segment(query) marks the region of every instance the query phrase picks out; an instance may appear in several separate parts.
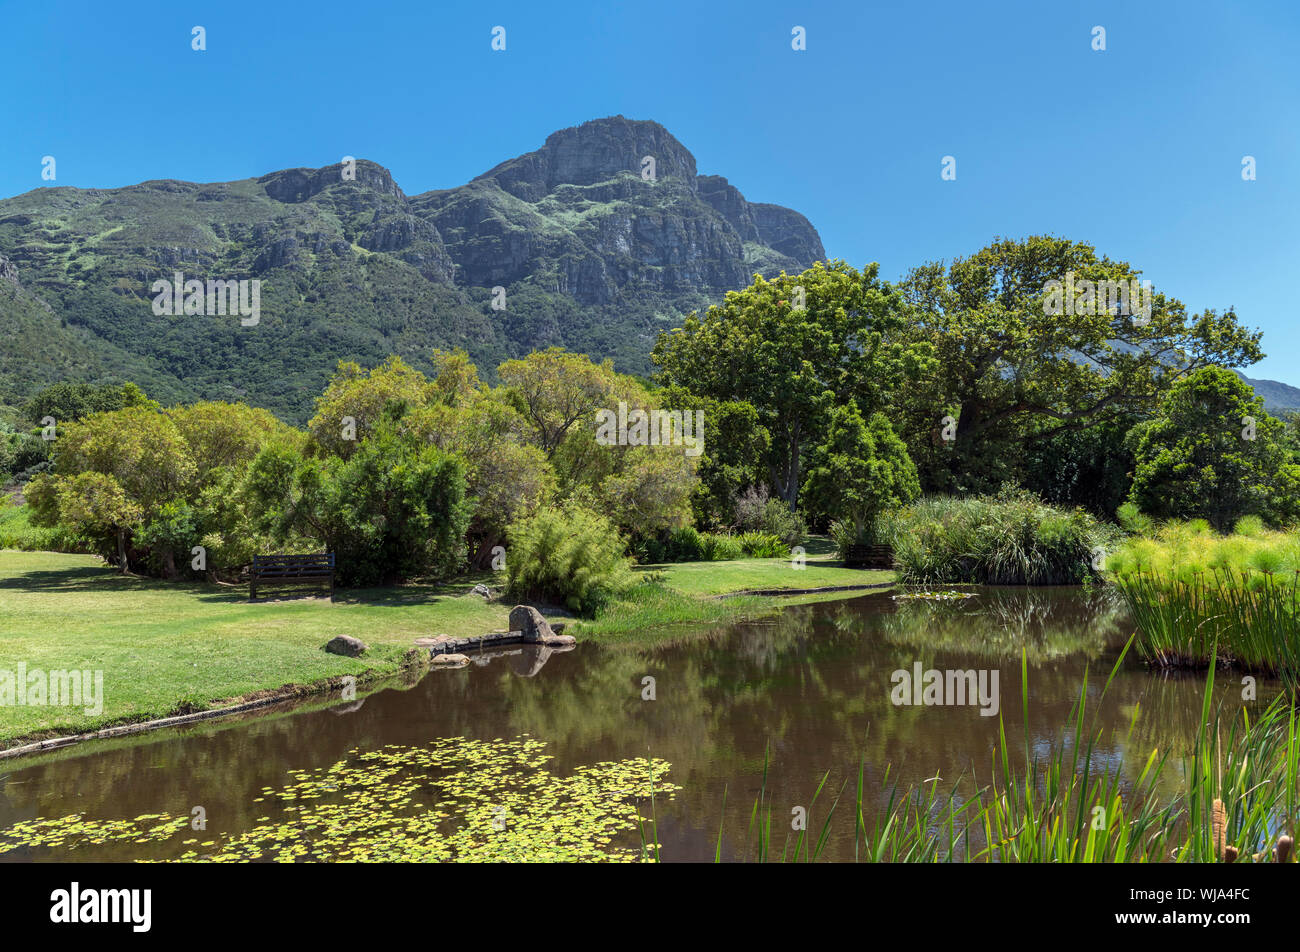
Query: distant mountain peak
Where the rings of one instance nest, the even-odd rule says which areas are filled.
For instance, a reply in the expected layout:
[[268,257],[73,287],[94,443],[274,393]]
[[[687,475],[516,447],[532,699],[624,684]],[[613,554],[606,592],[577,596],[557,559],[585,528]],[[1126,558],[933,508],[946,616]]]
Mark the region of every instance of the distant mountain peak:
[[1257,395],[1263,398],[1266,410],[1272,413],[1300,410],[1300,389],[1278,381],[1250,378],[1240,371],[1235,371],[1242,379],[1253,387]]
[[590,121],[550,134],[540,149],[506,161],[477,177],[473,181],[494,180],[504,190],[527,201],[536,201],[562,185],[587,186],[605,182],[625,173],[641,179],[645,160],[653,159],[654,179],[675,178],[694,191],[697,171],[695,157],[659,123],[646,120],[631,120],[620,115]]
[[363,159],[357,159],[347,165],[339,163],[316,169],[304,168],[285,169],[264,175],[257,179],[271,198],[284,203],[297,203],[306,201],[332,186],[359,185],[402,200],[407,198],[394,180],[390,171],[377,163]]

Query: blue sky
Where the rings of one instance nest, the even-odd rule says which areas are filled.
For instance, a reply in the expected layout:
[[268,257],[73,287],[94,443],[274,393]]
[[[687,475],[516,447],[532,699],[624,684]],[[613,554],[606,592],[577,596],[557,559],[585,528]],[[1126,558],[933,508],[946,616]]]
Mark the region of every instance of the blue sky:
[[[858,265],[877,260],[891,279],[923,261],[973,253],[994,237],[1049,233],[1092,242],[1104,253],[1131,263],[1193,310],[1234,306],[1246,325],[1263,328],[1267,359],[1246,372],[1300,385],[1300,342],[1289,285],[1300,256],[1299,5],[1284,3],[985,2],[865,3],[678,2],[576,4],[391,2],[11,3],[0,36],[0,196],[40,187],[41,156],[56,156],[59,186],[115,187],[157,177],[211,182],[251,177],[284,167],[326,165],[348,154],[383,163],[408,194],[459,184],[511,156],[537,148],[551,131],[612,113],[661,122],[696,155],[700,172],[726,175],[749,199],[791,206],[812,219],[829,253]],[[190,50],[192,26],[207,28],[207,51]],[[957,158],[957,181],[940,180],[944,155]],[[1241,161],[1255,156],[1258,180],[1242,182]],[[507,30],[506,52],[491,51],[491,29]],[[807,30],[807,50],[791,50],[791,28]],[[1095,25],[1106,27],[1106,52],[1090,48]]]

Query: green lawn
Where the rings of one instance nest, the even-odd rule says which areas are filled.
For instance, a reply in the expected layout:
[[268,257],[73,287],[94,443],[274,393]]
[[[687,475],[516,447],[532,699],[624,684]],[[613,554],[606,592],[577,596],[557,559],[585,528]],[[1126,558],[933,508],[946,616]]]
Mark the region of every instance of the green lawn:
[[[398,669],[416,637],[438,634],[476,635],[507,627],[510,601],[487,601],[469,591],[480,580],[496,590],[500,578],[490,573],[466,576],[442,585],[416,584],[384,589],[339,591],[333,604],[326,598],[293,598],[249,604],[246,587],[172,583],[122,576],[92,556],[0,549],[0,670],[15,671],[22,661],[28,669],[103,671],[103,711],[95,716],[78,707],[0,704],[0,749],[20,739],[75,733],[118,723],[145,720],[292,685],[308,685],[336,675],[388,674]],[[656,626],[676,623],[715,624],[770,610],[785,600],[769,598],[710,599],[702,596],[752,589],[803,588],[891,581],[893,573],[847,570],[814,558],[803,571],[793,571],[787,559],[649,566],[645,571],[661,572],[670,591],[656,585],[617,605],[598,622],[574,626],[579,639],[635,634],[642,638]],[[326,654],[320,647],[339,633],[359,637],[371,647],[361,660]]]
[[[339,593],[332,605],[327,598],[300,598],[249,604],[246,587],[176,584],[121,576],[90,556],[0,550],[0,669],[14,670],[21,660],[31,669],[103,670],[104,712],[96,718],[78,708],[0,705],[0,742],[25,735],[70,732],[173,713],[183,701],[204,704],[292,684],[306,684],[336,675],[394,671],[415,637],[440,633],[471,635],[506,627],[509,607],[467,593],[481,577],[468,577],[446,586],[411,585],[393,589]],[[362,660],[326,654],[320,647],[339,633],[358,636],[372,648]]]
[[837,561],[815,557],[807,559],[804,569],[796,570],[789,559],[762,559],[713,562],[698,562],[644,567],[646,571],[663,571],[666,584],[682,592],[694,595],[713,595],[747,590],[808,589],[850,585],[866,585],[892,582],[896,575],[890,571],[875,571],[843,568]]

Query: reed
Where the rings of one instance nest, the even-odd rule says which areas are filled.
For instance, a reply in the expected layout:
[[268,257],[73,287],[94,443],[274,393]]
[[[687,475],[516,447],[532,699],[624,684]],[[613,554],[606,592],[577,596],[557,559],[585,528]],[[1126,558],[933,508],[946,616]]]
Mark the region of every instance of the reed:
[[902,580],[920,585],[966,583],[1036,585],[1081,583],[1092,576],[1091,560],[1094,549],[1105,546],[1113,531],[1079,509],[1071,511],[1048,506],[1026,491],[1008,489],[993,497],[933,497],[879,516],[872,530],[878,539],[891,545]]
[[1300,686],[1300,541],[1293,534],[1268,531],[1245,519],[1232,536],[1217,536],[1197,526],[1181,525],[1163,527],[1154,539],[1133,540],[1106,560],[1106,568],[1126,602],[1138,632],[1137,653],[1148,662],[1161,667],[1204,668],[1213,662],[1284,679],[1291,691]]
[[[1297,765],[1300,757],[1295,705],[1279,697],[1254,719],[1247,708],[1229,712],[1212,704],[1216,665],[1208,666],[1198,734],[1178,760],[1156,749],[1147,754],[1135,779],[1123,780],[1123,767],[1097,755],[1104,738],[1090,717],[1087,673],[1062,738],[1042,755],[1029,732],[1028,658],[1021,656],[1023,732],[1023,749],[1014,752],[1001,718],[990,782],[971,793],[959,792],[960,782],[942,791],[936,779],[905,791],[890,782],[890,766],[885,765],[883,795],[874,809],[866,807],[865,763],[857,764],[852,853],[854,861],[893,862],[1291,862],[1296,818]],[[823,856],[844,785],[831,805],[815,843],[810,846],[802,833],[775,855],[772,846],[772,805],[767,794],[768,764],[765,754],[763,783],[751,813],[746,858],[760,861],[814,861]],[[1096,698],[1100,703],[1133,642],[1129,641]],[[1136,711],[1122,748],[1131,750]],[[721,860],[724,831],[720,826],[715,859]],[[818,783],[813,803],[829,782],[829,772]]]

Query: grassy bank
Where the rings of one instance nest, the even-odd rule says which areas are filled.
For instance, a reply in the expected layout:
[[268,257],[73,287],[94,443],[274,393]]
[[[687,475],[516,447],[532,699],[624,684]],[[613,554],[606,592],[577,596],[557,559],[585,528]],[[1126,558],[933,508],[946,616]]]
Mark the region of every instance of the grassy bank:
[[[0,705],[0,748],[15,746],[18,739],[76,733],[116,724],[150,719],[295,685],[308,685],[341,675],[388,675],[399,669],[415,638],[442,633],[467,637],[506,627],[511,601],[486,600],[469,592],[480,581],[496,589],[498,578],[491,573],[465,576],[445,584],[411,584],[393,588],[339,591],[333,604],[322,597],[248,603],[246,587],[172,583],[122,576],[91,556],[0,550],[0,669],[80,670],[103,671],[103,710],[89,715],[81,707]],[[609,637],[678,622],[719,623],[775,609],[783,600],[772,598],[709,599],[702,596],[748,588],[798,588],[888,580],[890,573],[862,573],[813,562],[807,571],[794,572],[786,560],[657,566],[658,584],[642,586],[636,596],[607,610],[598,621],[575,627],[580,639]],[[352,659],[324,653],[320,646],[341,633],[359,637],[371,647],[362,659]]]

